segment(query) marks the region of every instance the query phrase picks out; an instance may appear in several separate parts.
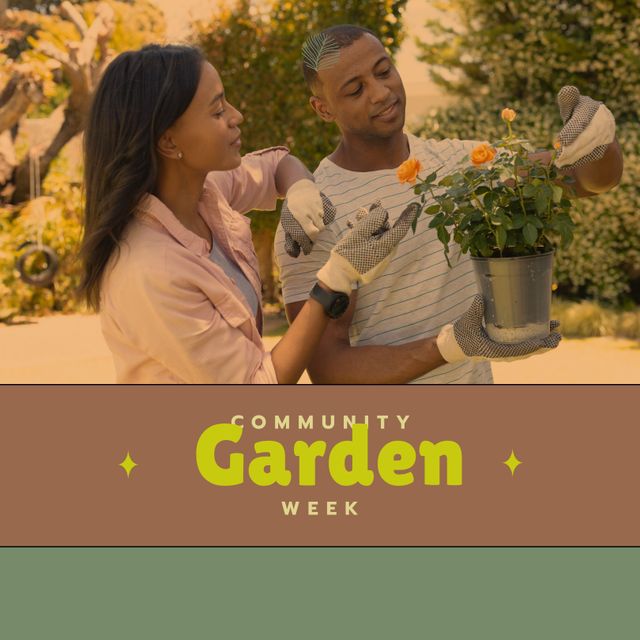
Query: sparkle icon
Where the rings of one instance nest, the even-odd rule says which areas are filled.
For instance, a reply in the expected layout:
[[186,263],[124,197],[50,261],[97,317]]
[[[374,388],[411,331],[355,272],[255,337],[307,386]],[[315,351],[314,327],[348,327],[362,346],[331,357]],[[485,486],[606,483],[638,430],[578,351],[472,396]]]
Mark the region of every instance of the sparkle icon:
[[121,466],[127,474],[127,477],[130,477],[131,472],[137,465],[130,456],[128,451],[125,459],[117,466]]
[[516,456],[512,449],[511,454],[507,460],[502,462],[510,469],[513,477],[516,469],[522,463]]

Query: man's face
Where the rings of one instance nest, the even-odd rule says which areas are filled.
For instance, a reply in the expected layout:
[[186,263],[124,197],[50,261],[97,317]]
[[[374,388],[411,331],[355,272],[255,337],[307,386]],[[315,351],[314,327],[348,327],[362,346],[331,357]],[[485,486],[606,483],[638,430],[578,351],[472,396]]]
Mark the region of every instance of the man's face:
[[335,121],[343,133],[349,133],[364,137],[388,138],[404,127],[406,98],[402,81],[380,41],[372,35],[366,33],[350,46],[340,50],[338,62],[329,68],[320,70],[318,74],[321,84],[318,90],[319,95],[311,98],[311,104],[319,115],[326,121]]

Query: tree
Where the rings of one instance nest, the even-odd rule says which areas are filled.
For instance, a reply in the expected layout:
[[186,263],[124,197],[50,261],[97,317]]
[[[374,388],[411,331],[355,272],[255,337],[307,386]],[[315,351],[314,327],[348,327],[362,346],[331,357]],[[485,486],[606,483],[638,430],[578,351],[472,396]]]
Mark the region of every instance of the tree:
[[[38,11],[11,9],[2,13],[0,4],[0,321],[8,321],[16,315],[46,313],[52,310],[72,311],[78,309],[79,302],[75,294],[80,280],[80,265],[76,256],[82,228],[81,161],[78,153],[57,153],[69,138],[82,130],[92,93],[107,61],[120,51],[138,48],[147,43],[164,39],[164,16],[149,0],[107,1],[101,3],[85,2],[10,3],[37,6]],[[24,256],[25,245],[45,244],[56,253],[60,265],[54,283],[48,287],[35,287],[22,281],[16,269],[16,258]],[[41,148],[32,150],[42,157],[42,196],[29,201],[29,155],[24,132],[38,125],[44,133],[37,141]],[[27,271],[39,271],[43,267],[41,254],[31,258]],[[65,149],[80,150],[77,144]],[[32,176],[37,178],[37,162]]]
[[[301,46],[310,34],[328,26],[344,23],[357,24],[375,31],[392,55],[402,43],[401,14],[408,0],[376,0],[364,2],[357,0],[300,0],[296,2],[277,0],[237,0],[232,4],[221,8],[209,20],[195,23],[193,38],[219,72],[230,100],[244,115],[243,140],[248,151],[284,143],[313,170],[321,159],[334,148],[338,138],[338,130],[319,121],[309,104],[309,94],[301,72]],[[269,216],[261,213],[253,217],[254,244],[259,257],[264,287],[264,300],[273,302],[276,297],[276,286],[273,271],[273,241],[278,215]]]
[[[76,5],[64,0],[58,8],[55,3],[31,3],[38,11],[12,9],[5,11],[0,39],[2,69],[0,76],[0,115],[0,196],[19,204],[28,198],[30,179],[28,154],[19,162],[14,148],[19,124],[37,104],[46,99],[61,98],[65,116],[58,129],[37,153],[40,157],[40,174],[43,181],[53,160],[67,143],[84,129],[93,92],[102,73],[116,52],[131,45],[136,46],[157,38],[165,30],[161,13],[148,2],[126,3],[113,1]],[[146,27],[136,33],[137,26]],[[123,37],[128,29],[132,35]],[[141,13],[147,17],[141,20]]]
[[[0,14],[4,4],[6,8],[10,7],[16,9],[21,9],[33,11],[43,14],[54,12],[64,0],[46,0],[43,2],[39,0],[0,0]],[[76,0],[75,4],[83,4],[91,0]]]
[[432,66],[430,73],[434,81],[452,94],[469,97],[491,96],[499,101],[525,99],[553,102],[560,86],[572,84],[601,97],[615,110],[619,121],[636,120],[640,111],[640,55],[640,4],[634,0],[572,0],[440,0],[431,2],[455,20],[432,20],[427,23],[432,39],[420,45],[422,52],[420,59]]
[[460,100],[452,106],[429,115],[418,133],[428,137],[455,137],[479,140],[494,140],[502,126],[498,113],[506,105],[518,111],[518,132],[538,145],[549,149],[562,124],[555,101],[557,91],[565,84],[575,84],[582,93],[604,101],[617,118],[617,134],[625,156],[625,171],[620,185],[609,194],[582,200],[577,206],[575,240],[568,250],[557,252],[555,274],[561,294],[594,298],[617,304],[640,303],[640,219],[636,213],[640,204],[640,91],[640,5],[634,0],[552,0],[441,0],[433,3],[449,13],[448,20],[433,20],[427,23],[432,38],[421,44],[421,60],[431,65],[430,73],[435,82]]

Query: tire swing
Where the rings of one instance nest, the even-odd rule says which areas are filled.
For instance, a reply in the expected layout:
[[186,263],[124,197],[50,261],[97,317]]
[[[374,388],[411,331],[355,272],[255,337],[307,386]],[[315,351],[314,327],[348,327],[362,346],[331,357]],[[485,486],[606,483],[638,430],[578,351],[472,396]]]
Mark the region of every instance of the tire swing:
[[49,288],[53,288],[53,281],[59,267],[59,259],[55,251],[47,245],[28,242],[22,244],[19,248],[22,252],[17,259],[16,266],[21,280],[27,284],[37,287]]
[[54,279],[59,267],[59,258],[54,249],[43,243],[42,239],[44,223],[44,213],[40,200],[40,159],[32,150],[29,155],[30,165],[30,201],[37,207],[38,217],[37,237],[35,241],[28,241],[19,246],[18,251],[22,251],[16,260],[16,266],[20,279],[27,284],[35,287],[48,288],[54,293]]

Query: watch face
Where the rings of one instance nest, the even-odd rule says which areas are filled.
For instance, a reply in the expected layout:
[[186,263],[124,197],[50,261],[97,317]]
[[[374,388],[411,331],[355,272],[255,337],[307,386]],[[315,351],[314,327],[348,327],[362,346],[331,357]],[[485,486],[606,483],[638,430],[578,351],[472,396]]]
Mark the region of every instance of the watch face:
[[339,317],[347,310],[349,303],[349,297],[345,294],[336,297],[331,305],[330,312],[330,317],[335,318]]

